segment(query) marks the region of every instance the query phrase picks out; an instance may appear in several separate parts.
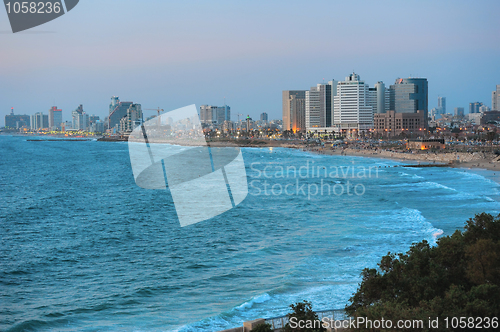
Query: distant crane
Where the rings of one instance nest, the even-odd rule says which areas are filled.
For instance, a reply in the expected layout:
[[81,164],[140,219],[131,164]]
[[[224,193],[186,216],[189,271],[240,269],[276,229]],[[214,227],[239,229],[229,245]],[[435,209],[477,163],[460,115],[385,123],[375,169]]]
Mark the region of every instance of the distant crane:
[[[159,107],[156,109],[142,109],[145,110],[153,110],[157,111],[157,116],[158,130],[160,127],[160,122],[161,124],[160,116],[160,112],[163,112],[164,110],[159,108]],[[143,117],[143,124],[144,122],[144,115]]]
[[238,117],[238,123],[240,120],[240,115],[243,116],[245,115],[243,114],[238,113],[237,115]]

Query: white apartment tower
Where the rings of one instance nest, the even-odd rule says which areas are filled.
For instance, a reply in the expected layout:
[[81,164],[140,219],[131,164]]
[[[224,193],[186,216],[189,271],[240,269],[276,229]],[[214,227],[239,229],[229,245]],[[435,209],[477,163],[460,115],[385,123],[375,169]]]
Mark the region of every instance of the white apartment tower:
[[[373,108],[370,104],[370,99],[369,86],[363,81],[361,81],[359,75],[353,73],[344,81],[338,82],[336,96],[334,96],[334,123],[336,132],[347,131],[347,132],[368,130],[374,128],[373,115]],[[385,88],[380,87],[380,90],[385,92]],[[385,95],[383,99],[385,106]]]

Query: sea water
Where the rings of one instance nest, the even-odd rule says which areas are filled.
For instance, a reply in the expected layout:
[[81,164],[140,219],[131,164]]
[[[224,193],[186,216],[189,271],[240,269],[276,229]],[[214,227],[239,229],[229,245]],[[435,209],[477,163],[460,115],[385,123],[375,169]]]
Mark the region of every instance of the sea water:
[[407,251],[412,243],[425,240],[434,245],[437,238],[463,228],[466,220],[481,212],[500,214],[500,186],[495,180],[499,173],[447,168],[402,167],[401,162],[371,158],[320,155],[298,150],[278,148],[244,148],[243,152],[250,194],[236,207],[212,219],[181,228],[168,190],[144,190],[135,185],[126,143],[49,141],[32,142],[23,137],[0,136],[0,331],[216,331],[241,325],[244,321],[283,315],[289,312],[288,305],[301,300],[311,301],[315,310],[343,308],[357,288],[363,268],[375,268],[383,255]]

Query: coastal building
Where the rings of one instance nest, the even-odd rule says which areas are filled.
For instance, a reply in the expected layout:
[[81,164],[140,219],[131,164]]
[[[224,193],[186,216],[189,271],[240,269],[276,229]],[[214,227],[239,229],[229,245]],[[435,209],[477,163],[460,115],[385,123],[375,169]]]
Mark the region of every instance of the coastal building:
[[322,83],[310,88],[310,90],[305,92],[305,126],[307,131],[308,131],[320,128],[330,128],[333,124],[333,98],[337,92],[332,90],[337,87],[337,81],[333,80],[326,83]]
[[49,129],[48,128],[49,126],[48,115],[45,115],[41,112],[37,112],[31,116],[31,122],[30,120],[31,126],[31,130]]
[[444,139],[415,139],[413,140],[408,140],[406,144],[407,149],[425,150],[432,149],[445,149],[445,143]]
[[119,128],[119,132],[124,133],[129,133],[138,126],[140,126],[143,117],[141,105],[139,104],[131,104],[127,110],[125,115],[120,119]]
[[404,135],[422,132],[425,130],[425,115],[424,111],[420,110],[415,113],[397,113],[394,111],[389,111],[385,113],[378,113],[374,114],[374,131],[378,134],[383,134],[388,137],[390,137],[404,134]]
[[268,115],[265,111],[264,113],[261,113],[260,118],[261,121],[268,121]]
[[341,81],[336,84],[337,90],[334,99],[334,107],[333,111],[334,117],[334,126],[337,133],[351,134],[357,131],[363,131],[373,129],[373,108],[369,104],[369,86],[363,81],[361,81],[359,75],[353,73],[346,78],[345,81]]
[[96,121],[90,124],[90,126],[89,131],[93,133],[105,133],[106,131],[106,126],[107,128],[106,122],[100,121]]
[[50,130],[61,130],[62,118],[62,111],[61,109],[57,109],[57,106],[54,106],[49,109],[48,119],[49,125]]
[[31,124],[31,120],[29,115],[18,115],[14,114],[14,110],[15,109],[11,108],[11,113],[5,116],[5,127],[10,129],[29,128],[30,128]]
[[454,113],[455,117],[462,118],[463,118],[465,113],[464,112],[464,108],[462,107],[457,107],[454,109]]
[[480,113],[480,112],[479,108],[484,105],[483,104],[482,102],[473,102],[469,104],[469,114]]
[[390,86],[390,104],[389,109],[393,110],[397,113],[417,113],[418,109],[424,111],[426,122],[428,117],[428,82],[426,78],[398,78],[395,82],[395,84]]
[[295,132],[305,130],[306,126],[305,109],[305,98],[306,90],[286,90],[282,92],[282,102],[283,130],[292,130]]
[[75,109],[72,113],[72,129],[75,130],[84,130],[82,131],[88,130],[89,124],[89,115],[84,112],[83,107],[84,106],[80,104],[77,109]]
[[220,125],[226,121],[230,121],[230,107],[226,105],[220,107],[216,106],[202,105],[200,108],[200,119],[201,123],[209,125],[209,124],[213,124]]
[[119,98],[115,96],[111,98],[110,109],[110,113],[108,117],[108,129],[112,129],[116,127],[119,127],[120,121],[121,119],[127,115],[127,111],[129,108],[133,103],[134,102],[123,102],[119,100]]
[[492,107],[491,109],[496,111],[500,111],[500,85],[496,85],[496,90],[492,92]]
[[446,98],[444,97],[438,97],[438,113],[441,114],[446,114]]
[[373,88],[369,88],[369,94],[368,105],[372,107],[374,114],[379,113],[384,113],[389,110],[390,102],[390,98],[389,89],[387,89],[382,81],[380,81],[375,84]]

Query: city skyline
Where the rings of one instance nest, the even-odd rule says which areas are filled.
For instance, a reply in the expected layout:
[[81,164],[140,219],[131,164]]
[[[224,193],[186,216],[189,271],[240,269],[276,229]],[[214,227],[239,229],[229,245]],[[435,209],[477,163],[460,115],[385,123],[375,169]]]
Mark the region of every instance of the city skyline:
[[[135,2],[127,0],[121,1],[119,5],[88,0],[61,18],[25,32],[10,34],[6,12],[0,13],[0,35],[4,51],[0,56],[0,119],[0,127],[13,106],[16,114],[33,114],[57,105],[66,120],[79,103],[84,105],[87,112],[105,118],[110,95],[115,95],[141,103],[144,108],[174,109],[194,103],[198,107],[204,104],[221,105],[225,102],[236,112],[256,118],[263,112],[269,113],[269,119],[282,118],[282,90],[306,90],[321,81],[340,80],[353,70],[361,75],[370,87],[382,80],[387,86],[399,77],[426,77],[429,82],[429,109],[436,107],[438,96],[446,97],[448,113],[456,107],[468,108],[469,103],[479,101],[491,108],[491,93],[499,83],[500,23],[494,16],[500,8],[498,1],[465,2],[459,1],[433,3],[429,1],[402,3],[391,1],[338,4],[321,1],[322,11],[301,2],[250,3],[238,4],[225,1],[207,3],[193,2],[169,4],[153,1]],[[323,46],[312,57],[310,52],[317,45]],[[300,17],[299,23],[289,17]],[[209,17],[211,25],[203,24]],[[337,26],[351,28],[337,30]]]

